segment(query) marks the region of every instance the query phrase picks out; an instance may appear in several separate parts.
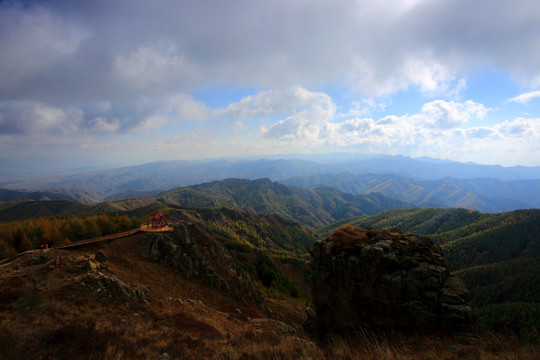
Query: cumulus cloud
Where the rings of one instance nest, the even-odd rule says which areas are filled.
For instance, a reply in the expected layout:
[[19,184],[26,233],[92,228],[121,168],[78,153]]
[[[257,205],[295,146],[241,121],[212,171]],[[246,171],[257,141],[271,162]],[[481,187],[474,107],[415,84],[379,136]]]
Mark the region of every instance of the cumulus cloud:
[[423,105],[421,111],[416,114],[400,116],[390,115],[377,120],[362,118],[350,118],[340,122],[344,115],[336,114],[336,107],[331,98],[318,93],[310,93],[311,102],[304,103],[305,108],[262,130],[265,137],[271,138],[295,140],[302,139],[313,141],[328,141],[334,144],[351,144],[377,138],[386,143],[393,142],[392,137],[397,139],[404,138],[413,139],[416,132],[423,131],[437,131],[446,130],[462,126],[472,119],[483,119],[489,110],[484,105],[469,100],[463,103],[451,101],[436,100]]
[[195,100],[192,96],[184,94],[177,94],[170,97],[163,106],[157,108],[153,113],[148,116],[139,124],[134,127],[136,128],[146,130],[151,130],[158,129],[168,124],[180,123],[183,121],[202,122],[207,120],[210,116],[211,110],[202,102]]
[[459,90],[460,83],[454,84],[456,77],[448,66],[439,60],[435,58],[427,51],[421,55],[415,54],[408,55],[403,58],[384,59],[380,64],[372,59],[363,59],[356,66],[355,72],[351,81],[358,84],[354,86],[363,94],[387,95],[392,94],[398,91],[406,90],[411,87],[416,87],[420,92],[428,94],[435,94],[450,91],[456,92],[458,87]]
[[335,108],[330,107],[330,111],[319,111],[316,103],[303,111],[293,114],[262,130],[262,137],[293,145],[298,149],[318,147],[337,147],[343,149],[399,154],[408,154],[414,156],[430,156],[465,160],[473,154],[488,161],[508,158],[508,154],[515,153],[518,148],[524,157],[527,151],[534,153],[540,140],[540,122],[536,119],[519,118],[491,126],[469,126],[471,119],[482,120],[492,110],[479,103],[470,100],[463,102],[436,100],[423,105],[419,113],[402,115],[388,115],[379,119],[365,118],[350,118],[343,120],[343,115],[335,113]]
[[[278,114],[291,113],[290,115],[269,127],[261,127],[261,133],[267,138],[275,138],[292,140],[295,139],[302,139],[314,142],[318,142],[321,137],[324,137],[328,130],[327,124],[334,119],[336,111],[336,106],[331,97],[324,93],[320,92],[313,92],[300,87],[295,87],[282,93],[265,93],[253,98],[253,102],[247,99],[244,103],[244,109],[250,109],[255,110],[252,115],[258,114],[260,110],[266,108],[275,110],[271,112],[267,111],[262,111],[267,115],[272,115],[277,112]],[[261,99],[264,106],[260,107]],[[257,105],[253,107],[250,105]]]
[[427,126],[439,129],[448,129],[464,125],[466,123],[472,118],[483,119],[489,110],[483,105],[469,100],[464,103],[448,102],[440,100],[436,100],[434,101],[423,105],[419,119]]
[[192,96],[181,94],[172,97],[169,101],[169,106],[171,114],[176,121],[182,121],[186,120],[198,122],[207,120],[209,118],[211,110],[207,106],[205,103],[195,100]]
[[316,92],[308,90],[300,86],[295,86],[284,89],[278,89],[263,91],[243,98],[238,102],[232,103],[222,109],[218,109],[214,111],[214,116],[225,118],[242,119],[255,118],[257,119],[294,112],[300,112],[308,109],[312,109],[319,113],[335,112],[335,105],[329,95],[322,92]]
[[537,91],[533,91],[521,94],[515,97],[506,100],[506,103],[512,102],[515,103],[527,104],[528,103],[532,100],[536,98],[540,98],[540,90],[535,90]]

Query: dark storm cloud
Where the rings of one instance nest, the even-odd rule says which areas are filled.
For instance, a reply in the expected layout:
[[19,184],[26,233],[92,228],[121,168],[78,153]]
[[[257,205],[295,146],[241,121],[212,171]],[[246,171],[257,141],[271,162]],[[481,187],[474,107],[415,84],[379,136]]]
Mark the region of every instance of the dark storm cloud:
[[0,98],[27,98],[59,104],[65,102],[132,101],[138,97],[151,97],[182,92],[187,93],[213,83],[270,87],[297,84],[317,86],[332,81],[363,79],[362,91],[370,93],[369,85],[398,81],[389,90],[412,83],[425,84],[421,74],[411,74],[417,64],[433,68],[423,75],[444,83],[457,75],[457,70],[476,62],[488,61],[515,74],[540,79],[540,48],[539,39],[540,3],[536,1],[426,1],[398,3],[383,1],[374,6],[372,1],[122,1],[35,1],[24,7],[11,1],[0,3],[1,39],[4,51],[0,59],[0,73],[4,80],[0,86]]

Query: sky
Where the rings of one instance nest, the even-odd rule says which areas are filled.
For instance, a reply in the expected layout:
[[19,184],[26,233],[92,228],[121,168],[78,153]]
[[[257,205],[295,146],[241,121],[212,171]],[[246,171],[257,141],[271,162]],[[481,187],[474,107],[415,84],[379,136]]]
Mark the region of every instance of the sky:
[[23,167],[37,169],[83,168],[89,166],[122,166],[161,160],[236,157],[289,154],[350,153],[422,156],[485,164],[540,166],[540,0],[331,0],[241,0],[105,0],[80,1],[64,0],[19,1],[0,0],[0,163],[5,172]]

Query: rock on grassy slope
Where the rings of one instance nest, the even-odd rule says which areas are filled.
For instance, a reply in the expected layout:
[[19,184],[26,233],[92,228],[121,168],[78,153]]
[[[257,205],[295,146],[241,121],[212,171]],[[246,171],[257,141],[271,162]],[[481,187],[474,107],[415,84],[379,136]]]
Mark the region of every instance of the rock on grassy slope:
[[[244,353],[244,343],[278,352],[279,346],[286,345],[303,351],[316,346],[300,331],[303,318],[303,305],[297,303],[261,298],[247,276],[237,267],[219,244],[214,244],[211,238],[198,237],[191,231],[193,243],[190,249],[177,244],[177,251],[194,254],[191,275],[160,257],[156,258],[155,243],[160,241],[157,236],[140,234],[99,246],[70,250],[54,249],[27,253],[0,268],[0,359],[25,358],[113,359],[128,358],[156,359],[165,353],[172,358],[219,358],[221,354],[229,354],[233,359]],[[62,256],[64,268],[54,271],[55,256]],[[167,242],[175,237],[174,233],[161,238]],[[167,246],[174,246],[174,239]]]
[[[197,272],[207,266],[223,279],[233,291],[214,287],[203,269],[199,276],[167,261],[167,250],[156,257],[152,250],[158,237],[139,234],[97,246],[69,250],[53,249],[26,253],[9,263],[0,265],[0,359],[257,359],[417,359],[534,359],[536,348],[518,346],[509,338],[486,336],[474,344],[465,339],[401,336],[382,338],[366,333],[355,338],[327,338],[317,342],[301,331],[305,305],[291,300],[264,299],[253,301],[243,295],[242,284],[230,280],[238,269],[219,248],[214,239],[201,232],[196,236],[187,228],[199,254],[191,259],[200,259],[202,267],[192,266]],[[173,233],[160,238],[177,246],[171,255],[189,252],[188,242]],[[54,262],[57,256],[62,256],[64,268],[54,271]],[[212,254],[213,248],[220,259],[215,259]]]

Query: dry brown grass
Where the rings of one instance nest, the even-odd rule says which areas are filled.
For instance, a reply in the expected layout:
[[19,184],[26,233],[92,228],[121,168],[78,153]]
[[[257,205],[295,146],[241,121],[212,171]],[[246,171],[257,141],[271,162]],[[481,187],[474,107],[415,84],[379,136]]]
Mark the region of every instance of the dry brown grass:
[[[18,267],[24,259],[2,268],[0,279],[0,360],[21,359],[156,359],[166,352],[173,359],[336,359],[419,360],[438,359],[537,360],[538,348],[520,346],[511,337],[485,333],[476,343],[446,338],[405,336],[401,335],[390,338],[366,332],[351,338],[331,337],[318,342],[301,332],[301,324],[305,317],[302,304],[285,300],[267,300],[262,308],[236,300],[193,281],[188,281],[169,268],[150,262],[144,249],[138,242],[139,237],[135,236],[95,248],[59,251],[67,261],[67,267],[60,271],[53,271],[48,263]],[[134,301],[126,303],[102,301],[95,290],[83,286],[75,279],[85,271],[76,267],[76,260],[91,257],[99,247],[109,256],[109,270],[130,286],[143,289],[150,305]]]

